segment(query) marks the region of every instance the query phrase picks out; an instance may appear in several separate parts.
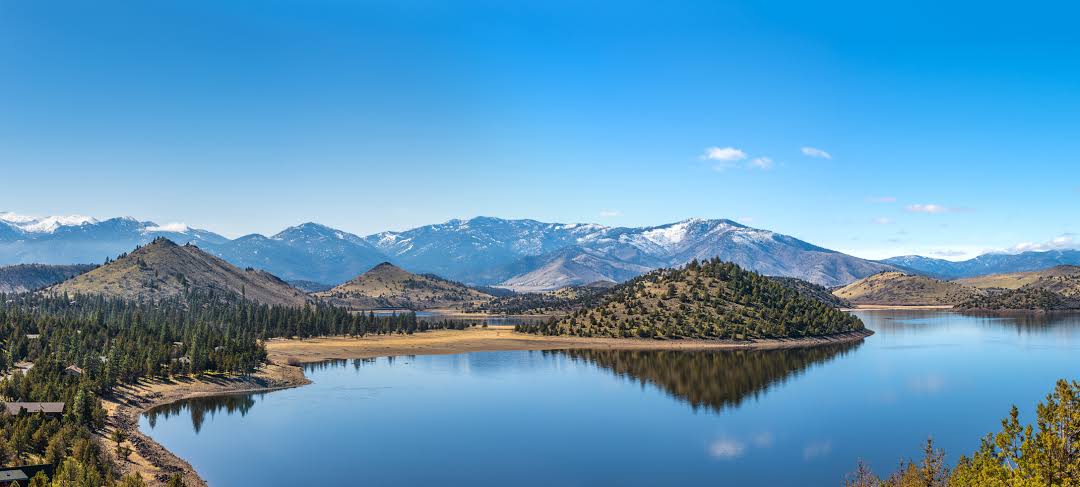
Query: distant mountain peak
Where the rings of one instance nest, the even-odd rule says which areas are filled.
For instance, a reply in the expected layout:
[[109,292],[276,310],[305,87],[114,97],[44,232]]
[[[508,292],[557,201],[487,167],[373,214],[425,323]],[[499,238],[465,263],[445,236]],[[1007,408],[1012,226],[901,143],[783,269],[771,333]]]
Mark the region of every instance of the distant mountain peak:
[[26,215],[17,214],[12,212],[0,212],[0,220],[26,233],[53,233],[59,228],[66,226],[77,226],[100,223],[96,218],[80,215],[72,215],[39,217]]

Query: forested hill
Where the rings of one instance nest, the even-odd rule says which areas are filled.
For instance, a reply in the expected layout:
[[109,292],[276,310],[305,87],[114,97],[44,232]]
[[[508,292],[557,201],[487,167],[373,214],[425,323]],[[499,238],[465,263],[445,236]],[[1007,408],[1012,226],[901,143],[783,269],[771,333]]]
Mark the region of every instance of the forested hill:
[[417,310],[450,307],[459,307],[487,302],[494,297],[459,283],[428,274],[422,275],[411,273],[389,263],[384,262],[352,280],[324,292],[314,294],[332,304],[352,309],[401,308]]
[[91,270],[96,266],[82,264],[68,265],[20,264],[9,266],[0,267],[0,293],[17,293],[33,291],[50,286]]
[[164,238],[158,239],[91,271],[49,288],[47,292],[55,294],[99,294],[131,300],[175,298],[192,289],[234,294],[249,300],[270,305],[300,306],[309,301],[308,296],[269,273],[252,269],[242,270],[191,245],[180,246]]
[[608,337],[624,337],[731,339],[776,338],[816,336],[863,330],[864,326],[859,319],[819,301],[805,297],[795,289],[753,272],[747,271],[734,264],[714,259],[703,262],[695,261],[680,269],[665,269],[651,272],[616,287],[594,307],[577,311],[563,318],[538,325],[520,326],[520,330],[534,333]]

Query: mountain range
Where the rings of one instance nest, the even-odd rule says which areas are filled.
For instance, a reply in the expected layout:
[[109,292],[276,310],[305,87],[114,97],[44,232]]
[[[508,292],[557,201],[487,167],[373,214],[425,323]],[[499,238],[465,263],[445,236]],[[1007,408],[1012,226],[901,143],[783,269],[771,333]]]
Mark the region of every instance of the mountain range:
[[255,234],[232,239],[180,224],[159,225],[130,218],[117,218],[101,221],[79,216],[36,218],[0,213],[0,264],[35,263],[97,263],[163,236],[181,245],[191,243],[237,266],[259,268],[289,281],[335,284],[347,281],[386,260],[416,274],[428,273],[473,285],[499,286],[522,291],[535,291],[604,281],[621,282],[657,268],[679,266],[691,261],[719,257],[763,274],[796,277],[827,286],[837,286],[893,267],[887,264],[861,259],[766,230],[756,229],[725,219],[691,219],[664,225],[638,228],[612,227],[593,224],[566,224],[481,217],[424,226],[401,232],[384,232],[362,237],[314,223],[291,227],[269,237]]
[[622,282],[657,268],[680,266],[694,259],[720,258],[766,275],[795,277],[833,288],[882,271],[898,270],[944,278],[951,278],[1035,269],[1080,262],[1080,251],[1027,252],[1022,254],[988,254],[962,263],[911,255],[873,262],[817,246],[792,237],[722,219],[691,219],[664,225],[632,228],[585,224],[568,224],[480,217],[424,226],[405,231],[383,232],[363,237],[315,223],[305,223],[269,236],[254,234],[233,239],[181,224],[160,225],[131,218],[96,219],[78,216],[34,218],[0,212],[0,265],[27,263],[61,264],[98,263],[163,236],[181,245],[190,243],[239,267],[263,269],[290,282],[304,282],[307,289],[326,289],[354,278],[382,262],[389,262],[415,274],[431,274],[472,285],[499,286],[520,291],[537,291],[604,281]]
[[1080,250],[1066,249],[1059,250],[1031,251],[1013,254],[1003,253],[988,253],[963,261],[952,261],[914,255],[894,257],[879,261],[907,271],[943,279],[952,279],[997,274],[1035,271],[1063,265],[1080,265]]

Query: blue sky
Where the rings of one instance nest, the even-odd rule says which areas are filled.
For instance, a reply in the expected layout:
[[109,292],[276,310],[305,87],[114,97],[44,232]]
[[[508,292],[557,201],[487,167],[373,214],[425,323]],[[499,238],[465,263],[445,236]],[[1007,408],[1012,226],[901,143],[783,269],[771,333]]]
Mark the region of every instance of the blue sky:
[[394,1],[226,2],[187,0],[151,2],[0,2],[0,210],[29,214],[129,215],[162,223],[179,221],[225,234],[272,233],[299,222],[314,221],[362,234],[478,215],[633,226],[665,223],[693,216],[735,219],[869,258],[915,253],[956,259],[993,248],[1072,246],[1080,195],[1080,32],[1072,23],[1080,12],[1066,3],[908,2],[450,2]]

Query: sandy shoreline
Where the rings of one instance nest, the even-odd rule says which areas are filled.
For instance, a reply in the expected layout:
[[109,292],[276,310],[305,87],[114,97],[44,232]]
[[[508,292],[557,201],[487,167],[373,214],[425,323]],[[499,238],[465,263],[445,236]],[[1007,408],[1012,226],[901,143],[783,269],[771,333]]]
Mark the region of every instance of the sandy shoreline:
[[954,309],[954,305],[913,305],[861,304],[860,305],[856,305],[852,308],[842,308],[841,311],[853,311],[876,310],[949,310]]
[[404,355],[432,355],[490,351],[578,349],[679,350],[782,349],[858,341],[872,334],[870,330],[812,338],[742,341],[625,339],[541,336],[517,333],[507,325],[462,330],[438,330],[412,335],[385,335],[360,338],[334,337],[299,340],[276,339],[266,342],[269,364],[247,377],[215,376],[167,381],[147,381],[121,388],[103,402],[109,415],[107,428],[99,436],[103,451],[114,456],[115,444],[107,438],[114,428],[120,428],[128,438],[125,443],[133,452],[127,461],[117,461],[123,473],[138,472],[149,485],[163,485],[171,475],[180,474],[188,487],[207,485],[190,464],[169,451],[138,429],[138,420],[142,414],[155,407],[189,398],[245,392],[265,392],[310,384],[298,364],[337,359],[354,359]]

